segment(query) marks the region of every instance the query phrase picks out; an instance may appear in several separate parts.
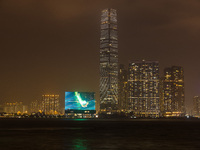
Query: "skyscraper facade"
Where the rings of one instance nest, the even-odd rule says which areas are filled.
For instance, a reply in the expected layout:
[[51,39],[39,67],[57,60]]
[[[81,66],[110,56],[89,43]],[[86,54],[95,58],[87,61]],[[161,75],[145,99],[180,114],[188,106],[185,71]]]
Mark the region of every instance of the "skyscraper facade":
[[100,111],[110,113],[114,112],[118,110],[118,46],[117,25],[117,14],[115,9],[105,9],[102,11],[101,18],[101,27],[100,48]]
[[199,117],[200,115],[200,97],[198,96],[194,96],[193,99],[193,106],[192,115],[195,117]]
[[42,110],[42,106],[41,101],[36,100],[32,102],[31,101],[30,111],[31,113],[35,113],[43,111]]
[[5,103],[4,108],[4,112],[9,113],[17,113],[21,114],[28,113],[28,106],[22,104],[24,103],[21,102],[17,102],[13,103]]
[[127,103],[128,105],[127,100],[128,89],[127,84],[128,86],[127,81],[127,71],[124,66],[125,65],[120,64],[119,69],[119,84],[118,82],[119,86],[119,94],[118,92],[119,96],[119,109],[121,112],[125,112],[127,109]]
[[129,92],[128,99],[129,107],[129,111],[133,112],[136,117],[159,117],[160,112],[159,99],[159,65],[158,61],[146,61],[142,60],[144,61],[135,61],[129,64],[128,80]]
[[163,83],[164,101],[164,113],[167,117],[167,115],[178,116],[184,115],[185,111],[185,104],[184,85],[184,72],[182,67],[178,66],[172,66],[172,67],[164,69],[164,79]]
[[54,115],[59,114],[59,110],[60,112],[59,108],[60,104],[59,99],[59,95],[42,95],[42,111],[47,115]]
[[164,87],[163,89],[164,81],[164,77],[160,77],[160,78],[159,82],[160,80],[159,85],[159,95],[160,109],[160,116],[163,116],[164,112]]

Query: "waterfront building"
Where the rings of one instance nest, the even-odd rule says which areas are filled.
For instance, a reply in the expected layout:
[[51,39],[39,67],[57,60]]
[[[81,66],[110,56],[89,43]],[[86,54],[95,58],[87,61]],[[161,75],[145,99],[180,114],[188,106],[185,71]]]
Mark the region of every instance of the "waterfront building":
[[9,113],[7,114],[16,113],[15,110],[15,103],[10,103],[8,102],[4,104],[4,112]]
[[160,77],[159,88],[159,95],[160,109],[160,116],[163,116],[164,114],[164,87],[163,89],[164,81],[164,77]]
[[30,112],[32,113],[36,113],[40,112],[41,114],[42,110],[42,104],[41,100],[39,101],[40,100],[36,100],[32,102],[31,101]]
[[115,9],[105,9],[102,11],[101,18],[101,27],[100,48],[100,111],[101,113],[106,112],[104,113],[110,114],[118,111],[118,70],[118,46],[117,25],[117,14]]
[[135,117],[159,117],[160,112],[159,99],[159,65],[158,61],[147,61],[144,60],[140,61],[136,61],[132,62],[129,64],[128,77],[128,85],[129,89],[128,96],[128,108],[130,112],[132,112]]
[[193,106],[192,115],[195,117],[199,117],[200,115],[200,97],[198,96],[194,96],[193,99]]
[[119,86],[119,94],[118,92],[119,96],[119,109],[121,112],[125,112],[127,109],[127,96],[128,92],[127,91],[128,89],[127,84],[128,86],[127,81],[127,71],[124,66],[125,65],[120,64],[119,69],[119,84],[118,82]]
[[3,105],[0,105],[0,111],[1,113],[4,112],[4,108]]
[[4,112],[11,114],[18,113],[16,114],[21,114],[28,113],[28,106],[27,105],[23,105],[23,103],[21,102],[16,102],[12,103],[6,102],[4,105]]
[[42,103],[41,101],[42,108],[42,112],[43,112],[47,115],[57,115],[59,113],[60,103],[59,99],[59,95],[54,95],[55,94],[51,95],[42,95]]
[[163,89],[164,95],[164,116],[184,116],[185,112],[185,103],[184,84],[184,74],[183,67],[177,66],[172,66],[172,67],[164,69]]

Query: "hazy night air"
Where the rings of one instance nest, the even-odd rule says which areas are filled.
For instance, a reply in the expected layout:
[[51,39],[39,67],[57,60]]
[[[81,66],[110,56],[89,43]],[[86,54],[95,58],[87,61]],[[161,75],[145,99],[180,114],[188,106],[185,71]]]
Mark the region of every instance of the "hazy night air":
[[74,1],[70,0],[56,1],[38,1],[10,0],[12,1],[2,0],[0,3],[0,16],[1,20],[0,27],[0,48],[1,52],[0,59],[1,76],[0,81],[0,104],[9,101],[22,101],[27,104],[37,99],[41,99],[41,94],[59,94],[60,98],[64,100],[65,91],[77,91],[96,92],[99,98],[99,51],[100,19],[101,11],[106,8],[113,8],[117,10],[119,47],[119,62],[123,64],[127,67],[129,62],[135,60],[158,60],[162,76],[165,67],[169,67],[174,65],[183,67],[185,79],[185,94],[186,106],[191,106],[193,96],[200,95],[199,84],[200,86],[200,69],[198,69],[200,50],[199,36],[200,34],[200,2],[196,0],[185,1],[179,0],[172,0],[164,1],[156,0],[152,1],[146,0],[142,1],[128,0],[80,0]]

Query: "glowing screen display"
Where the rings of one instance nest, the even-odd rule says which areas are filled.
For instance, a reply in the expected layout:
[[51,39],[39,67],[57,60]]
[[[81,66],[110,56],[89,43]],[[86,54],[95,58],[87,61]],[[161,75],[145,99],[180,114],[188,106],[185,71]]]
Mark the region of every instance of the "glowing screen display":
[[95,105],[94,92],[65,92],[65,110],[95,110]]

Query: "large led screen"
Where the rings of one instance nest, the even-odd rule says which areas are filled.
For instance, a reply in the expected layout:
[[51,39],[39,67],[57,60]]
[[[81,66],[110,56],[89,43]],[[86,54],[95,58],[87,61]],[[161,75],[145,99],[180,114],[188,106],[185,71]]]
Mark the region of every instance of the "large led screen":
[[65,110],[95,110],[95,105],[94,92],[65,92]]

